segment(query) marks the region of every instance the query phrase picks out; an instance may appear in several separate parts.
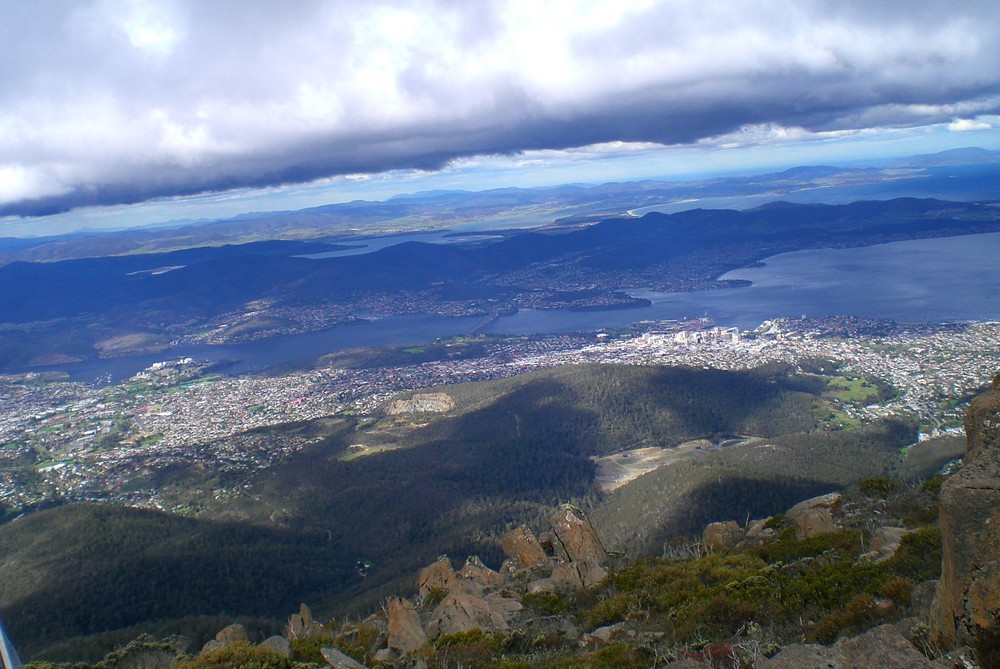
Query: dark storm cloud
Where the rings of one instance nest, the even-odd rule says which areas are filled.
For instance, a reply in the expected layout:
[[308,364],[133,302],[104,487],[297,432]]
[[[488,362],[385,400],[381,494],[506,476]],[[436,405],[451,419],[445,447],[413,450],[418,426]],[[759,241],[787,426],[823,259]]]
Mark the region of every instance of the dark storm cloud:
[[934,124],[1000,111],[1000,17],[992,2],[908,2],[902,12],[896,2],[562,2],[287,3],[174,0],[107,0],[82,3],[10,1],[0,4],[0,215],[43,215],[87,205],[139,202],[150,198],[292,183],[336,175],[406,168],[436,169],[459,157],[575,147],[614,141],[689,144],[760,125],[823,132]]

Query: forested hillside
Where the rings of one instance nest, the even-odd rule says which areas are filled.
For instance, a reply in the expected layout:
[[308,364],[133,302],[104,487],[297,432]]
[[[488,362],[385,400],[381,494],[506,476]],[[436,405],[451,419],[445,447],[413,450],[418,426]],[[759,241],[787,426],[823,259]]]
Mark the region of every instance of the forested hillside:
[[[278,430],[311,430],[326,437],[284,461],[238,480],[193,469],[172,474],[171,495],[187,498],[190,518],[130,509],[74,505],[52,509],[0,526],[0,609],[29,657],[60,640],[96,635],[139,624],[160,630],[193,625],[190,617],[227,615],[277,620],[306,598],[323,614],[371,611],[386,594],[409,592],[414,570],[439,556],[476,554],[495,568],[503,561],[498,537],[516,524],[536,525],[567,500],[589,509],[609,546],[632,555],[658,554],[667,539],[696,531],[709,520],[772,514],[803,498],[892,470],[904,461],[900,448],[914,441],[915,425],[894,420],[856,429],[831,430],[818,427],[827,408],[825,379],[778,366],[746,372],[648,366],[584,365],[550,369],[496,381],[449,386],[416,394],[438,398],[438,411],[388,410],[406,404],[415,394],[401,395],[377,415],[272,428]],[[685,458],[637,478],[607,495],[595,484],[596,458],[639,448],[670,450],[695,438],[706,447],[687,448]],[[372,564],[361,573],[354,569],[359,561]]]

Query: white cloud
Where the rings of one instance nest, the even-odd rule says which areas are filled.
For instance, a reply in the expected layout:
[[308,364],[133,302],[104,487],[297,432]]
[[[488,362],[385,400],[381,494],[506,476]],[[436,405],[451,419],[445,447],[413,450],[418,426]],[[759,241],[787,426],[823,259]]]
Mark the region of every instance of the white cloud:
[[0,61],[6,64],[0,83],[0,157],[24,179],[0,192],[0,214],[43,213],[80,205],[308,181],[329,176],[414,168],[433,171],[459,158],[538,151],[574,156],[634,150],[649,145],[743,146],[827,138],[832,133],[953,122],[952,130],[979,129],[986,115],[1000,113],[1000,17],[991,3],[912,1],[904,13],[892,2],[781,0],[765,3],[707,0],[611,2],[592,0],[488,0],[472,3],[432,0],[416,5],[400,0],[284,3],[261,0],[92,0],[80,3],[42,0],[0,5]]
[[963,132],[985,130],[989,130],[994,129],[992,125],[986,121],[975,119],[957,119],[946,126],[950,132]]

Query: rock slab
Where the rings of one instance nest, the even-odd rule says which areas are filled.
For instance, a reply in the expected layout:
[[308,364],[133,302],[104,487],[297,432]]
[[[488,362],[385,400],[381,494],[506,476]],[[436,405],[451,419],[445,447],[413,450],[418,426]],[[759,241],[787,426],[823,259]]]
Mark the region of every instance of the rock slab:
[[940,501],[940,523],[943,550],[942,573],[931,610],[931,626],[939,641],[948,648],[960,643],[975,647],[1000,636],[1000,373],[994,378],[989,390],[972,401],[965,419],[967,443],[962,470],[946,480],[942,486]]
[[387,602],[387,616],[388,620],[387,643],[389,648],[405,653],[409,653],[423,646],[427,641],[427,636],[421,624],[419,613],[411,602],[398,598],[390,598]]

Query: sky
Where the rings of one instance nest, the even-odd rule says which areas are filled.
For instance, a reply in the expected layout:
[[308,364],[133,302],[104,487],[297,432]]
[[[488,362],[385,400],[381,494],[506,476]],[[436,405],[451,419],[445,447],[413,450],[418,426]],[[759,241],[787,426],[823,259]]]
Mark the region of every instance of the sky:
[[1000,4],[989,1],[719,0],[554,0],[267,1],[247,0],[0,0],[0,236],[46,234],[82,228],[118,228],[172,220],[225,217],[248,211],[291,209],[359,198],[374,199],[434,188],[480,189],[653,178],[681,179],[802,164],[837,164],[969,146],[1000,149]]

